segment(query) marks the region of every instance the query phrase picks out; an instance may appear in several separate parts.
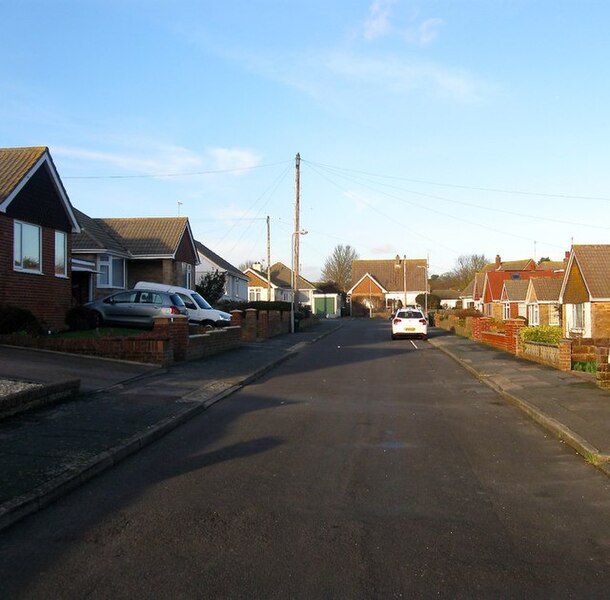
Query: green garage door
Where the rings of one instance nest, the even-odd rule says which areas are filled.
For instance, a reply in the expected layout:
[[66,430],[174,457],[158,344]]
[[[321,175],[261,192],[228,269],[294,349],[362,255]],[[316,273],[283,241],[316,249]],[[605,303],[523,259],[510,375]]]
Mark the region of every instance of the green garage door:
[[336,299],[335,295],[330,297],[318,297],[314,298],[314,310],[315,314],[324,318],[327,314],[334,315],[336,311],[335,303]]

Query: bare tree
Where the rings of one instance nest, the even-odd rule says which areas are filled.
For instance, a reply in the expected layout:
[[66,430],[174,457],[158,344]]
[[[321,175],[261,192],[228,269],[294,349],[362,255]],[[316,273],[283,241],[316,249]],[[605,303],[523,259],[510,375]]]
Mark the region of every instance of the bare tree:
[[358,259],[359,256],[355,249],[349,245],[337,245],[334,249],[332,254],[326,259],[321,273],[323,282],[327,283],[333,282],[340,291],[345,292],[350,288],[352,280],[352,261]]
[[454,268],[450,273],[456,289],[462,289],[466,287],[474,277],[476,273],[480,272],[489,261],[483,254],[472,254],[470,255],[460,255],[456,260]]

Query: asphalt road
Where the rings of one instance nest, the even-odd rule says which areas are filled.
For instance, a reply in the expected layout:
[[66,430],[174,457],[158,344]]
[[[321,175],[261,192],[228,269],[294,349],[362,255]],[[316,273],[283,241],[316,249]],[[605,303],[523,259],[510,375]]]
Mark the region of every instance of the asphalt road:
[[259,380],[52,506],[0,534],[0,596],[8,598],[438,598],[607,598],[610,584],[610,480],[535,425],[427,342],[391,341],[387,322],[347,321],[343,327]]

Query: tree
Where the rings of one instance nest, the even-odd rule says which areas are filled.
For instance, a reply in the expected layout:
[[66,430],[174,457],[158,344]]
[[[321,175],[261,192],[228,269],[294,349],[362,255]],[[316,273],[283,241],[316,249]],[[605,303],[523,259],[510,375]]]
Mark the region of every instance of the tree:
[[216,270],[213,272],[209,272],[201,276],[198,283],[196,285],[196,291],[212,305],[218,302],[224,294],[226,279],[226,273]]
[[453,279],[454,287],[460,290],[466,287],[474,277],[476,273],[480,272],[489,261],[483,254],[474,254],[470,255],[460,255],[457,259],[454,267],[450,274]]
[[341,292],[345,292],[351,287],[352,277],[352,261],[358,259],[359,256],[354,248],[349,245],[337,245],[330,256],[326,259],[321,273],[323,282],[333,282]]

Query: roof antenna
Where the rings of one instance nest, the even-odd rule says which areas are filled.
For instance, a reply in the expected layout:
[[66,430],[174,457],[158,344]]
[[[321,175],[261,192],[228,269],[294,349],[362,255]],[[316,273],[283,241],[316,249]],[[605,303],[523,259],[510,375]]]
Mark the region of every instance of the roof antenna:
[[184,202],[178,201],[177,201],[178,211],[178,216],[180,216],[181,207],[183,203]]

